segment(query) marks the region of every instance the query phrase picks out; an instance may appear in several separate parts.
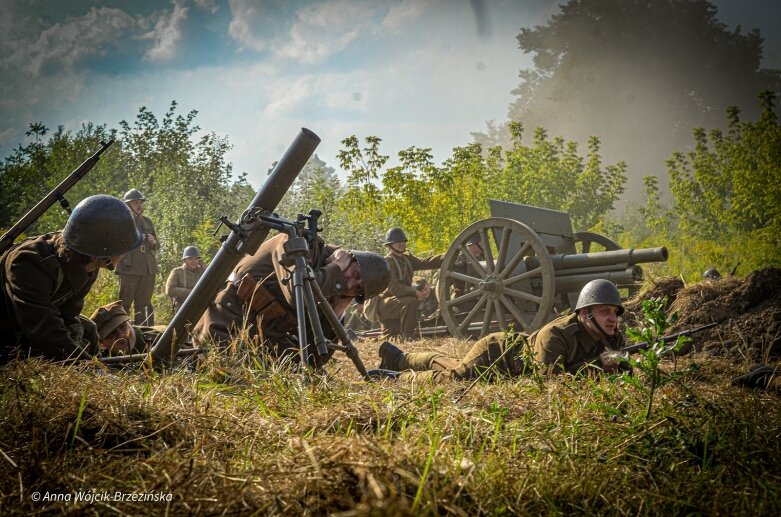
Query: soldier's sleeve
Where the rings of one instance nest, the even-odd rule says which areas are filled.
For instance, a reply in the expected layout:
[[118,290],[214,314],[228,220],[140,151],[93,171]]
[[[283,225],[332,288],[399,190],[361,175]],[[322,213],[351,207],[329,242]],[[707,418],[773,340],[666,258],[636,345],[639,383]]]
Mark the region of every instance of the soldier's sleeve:
[[420,258],[410,255],[409,258],[414,270],[416,271],[423,270],[428,270],[437,269],[442,266],[445,254],[438,255],[426,258]]
[[[31,251],[22,251],[6,265],[6,282],[4,287],[18,325],[33,349],[51,359],[59,360],[77,356],[82,349],[79,332],[74,327],[79,324],[78,315],[83,307],[84,292],[75,293],[70,300],[59,308],[52,303],[51,299],[56,287],[56,280],[42,262],[38,254]],[[91,283],[82,290],[88,291]]]
[[[326,298],[337,295],[341,295],[343,291],[347,288],[347,281],[339,266],[334,263],[330,263],[318,268],[313,268],[313,276],[315,281],[318,285]],[[292,282],[285,283],[281,281],[288,276],[288,272],[280,263],[284,250],[282,242],[272,253],[273,259],[273,265],[277,279],[281,289],[286,293],[286,297],[289,301],[294,299]],[[311,260],[306,261],[311,267]],[[290,270],[294,270],[291,265]]]
[[185,298],[191,290],[180,286],[184,283],[182,280],[182,276],[179,269],[174,269],[170,273],[166,283],[166,295],[172,298]]
[[549,366],[549,371],[553,373],[563,373],[565,361],[567,356],[567,344],[565,338],[557,329],[544,327],[530,337],[534,347],[535,359],[539,362]]

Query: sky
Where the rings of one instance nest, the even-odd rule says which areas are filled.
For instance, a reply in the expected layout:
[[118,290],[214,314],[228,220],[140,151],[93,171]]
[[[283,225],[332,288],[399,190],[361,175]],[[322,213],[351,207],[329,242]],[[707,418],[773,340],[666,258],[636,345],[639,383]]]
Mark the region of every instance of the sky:
[[[30,122],[76,131],[86,121],[118,128],[121,120],[132,122],[143,105],[161,119],[174,99],[181,115],[197,109],[196,123],[205,131],[227,138],[234,147],[227,156],[237,174],[247,171],[250,184],[259,188],[271,164],[280,158],[301,127],[307,127],[323,139],[315,154],[339,172],[338,155],[342,138],[376,136],[382,139],[381,153],[392,155],[411,146],[431,148],[436,163],[447,160],[453,148],[471,143],[471,133],[484,130],[488,121],[505,122],[520,69],[532,67],[532,56],[520,52],[516,38],[521,28],[544,24],[564,0],[365,0],[296,1],[250,0],[102,0],[0,0],[0,157],[7,157],[25,138]],[[759,28],[765,40],[764,67],[781,68],[781,3],[774,0],[716,0],[720,19],[730,27]]]

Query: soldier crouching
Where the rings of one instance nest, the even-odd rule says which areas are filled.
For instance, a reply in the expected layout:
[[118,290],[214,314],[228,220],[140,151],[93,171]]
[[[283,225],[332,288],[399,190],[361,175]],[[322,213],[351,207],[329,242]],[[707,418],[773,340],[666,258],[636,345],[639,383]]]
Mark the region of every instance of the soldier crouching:
[[74,208],[62,232],[55,232],[24,240],[5,252],[0,259],[0,282],[2,289],[0,307],[0,346],[4,347],[0,363],[8,360],[15,352],[23,356],[40,356],[56,360],[89,356],[97,351],[97,333],[94,323],[80,315],[85,297],[98,277],[100,268],[113,269],[125,253],[138,246],[142,240],[129,209],[120,199],[105,195],[87,197]]

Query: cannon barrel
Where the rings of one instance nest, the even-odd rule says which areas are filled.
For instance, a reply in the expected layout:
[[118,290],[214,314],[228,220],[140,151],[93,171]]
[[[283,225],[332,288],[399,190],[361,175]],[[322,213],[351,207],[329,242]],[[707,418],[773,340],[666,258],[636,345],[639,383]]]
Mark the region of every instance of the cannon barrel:
[[[232,231],[195,286],[151,350],[151,359],[154,365],[169,364],[174,354],[171,352],[185,341],[190,326],[198,321],[223,285],[231,272],[245,254],[254,254],[271,229],[261,224],[244,236]],[[303,127],[271,173],[250,204],[247,210],[258,208],[273,212],[300,172],[320,142],[320,138],[310,130]]]
[[624,249],[600,252],[579,254],[573,254],[551,255],[550,258],[556,271],[570,270],[574,269],[592,267],[605,267],[614,266],[620,264],[633,265],[641,263],[658,262],[662,262],[667,261],[669,255],[666,247],[659,247],[656,248]]
[[576,292],[581,290],[584,285],[593,280],[602,279],[610,280],[618,286],[632,284],[642,281],[642,271],[640,267],[636,265],[630,265],[630,266],[617,269],[606,269],[601,271],[585,272],[579,271],[574,274],[556,275],[555,282],[556,292]]

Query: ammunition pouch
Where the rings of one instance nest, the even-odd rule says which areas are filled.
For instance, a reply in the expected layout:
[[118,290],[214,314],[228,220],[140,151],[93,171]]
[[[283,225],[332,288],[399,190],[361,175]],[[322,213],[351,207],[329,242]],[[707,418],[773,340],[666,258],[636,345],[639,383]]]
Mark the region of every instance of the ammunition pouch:
[[282,319],[282,325],[286,327],[294,327],[296,324],[296,319],[283,306],[269,290],[265,288],[262,282],[258,282],[250,273],[246,273],[239,281],[236,285],[237,297],[246,303],[252,311],[263,317],[263,321],[270,321],[278,319]]

